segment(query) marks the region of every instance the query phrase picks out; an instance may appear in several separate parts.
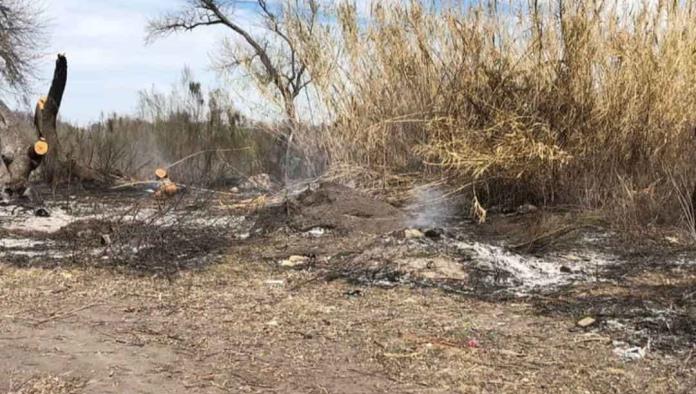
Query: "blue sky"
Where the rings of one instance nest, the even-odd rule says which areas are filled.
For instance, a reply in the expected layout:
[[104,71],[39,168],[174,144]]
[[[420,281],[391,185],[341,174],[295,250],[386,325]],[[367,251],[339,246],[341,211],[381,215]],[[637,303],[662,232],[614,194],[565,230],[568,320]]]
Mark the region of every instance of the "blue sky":
[[[133,113],[137,104],[138,91],[155,87],[165,91],[178,80],[184,67],[189,67],[198,79],[209,85],[216,83],[217,77],[210,67],[210,55],[214,53],[225,33],[223,29],[212,27],[189,33],[167,37],[149,45],[145,43],[145,31],[147,20],[165,11],[177,9],[183,2],[176,0],[150,0],[128,1],[104,0],[56,0],[44,3],[45,13],[49,23],[50,45],[38,63],[36,89],[37,94],[44,94],[50,83],[56,53],[65,53],[69,63],[69,78],[61,113],[63,119],[83,124],[99,119],[101,113]],[[236,16],[243,24],[253,24],[254,13],[247,9],[240,9]]]

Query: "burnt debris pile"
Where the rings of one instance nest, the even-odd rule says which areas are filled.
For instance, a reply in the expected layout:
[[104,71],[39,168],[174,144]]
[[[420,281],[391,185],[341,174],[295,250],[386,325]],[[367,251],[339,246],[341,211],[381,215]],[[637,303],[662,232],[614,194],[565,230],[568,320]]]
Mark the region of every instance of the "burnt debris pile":
[[268,234],[284,227],[290,231],[303,233],[308,232],[319,234],[326,231],[334,232],[342,235],[358,232],[373,234],[384,234],[401,228],[406,218],[404,213],[397,208],[385,202],[370,197],[351,188],[327,181],[314,187],[309,187],[298,195],[278,204],[266,206],[260,213],[252,233],[259,234]]

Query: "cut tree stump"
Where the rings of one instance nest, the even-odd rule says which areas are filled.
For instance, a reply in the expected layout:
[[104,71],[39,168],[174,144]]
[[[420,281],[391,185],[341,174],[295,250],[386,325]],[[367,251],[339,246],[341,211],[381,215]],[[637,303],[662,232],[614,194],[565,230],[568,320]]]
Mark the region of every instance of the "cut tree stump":
[[4,103],[0,102],[0,155],[2,159],[0,166],[0,192],[7,194],[21,194],[26,190],[30,174],[43,163],[43,170],[49,182],[55,182],[61,178],[68,177],[90,182],[105,182],[109,177],[81,164],[76,160],[63,153],[57,131],[57,119],[67,81],[68,66],[66,56],[59,54],[57,58],[52,82],[47,96],[40,98],[37,103],[34,115],[34,130],[32,131],[25,123],[18,119]]

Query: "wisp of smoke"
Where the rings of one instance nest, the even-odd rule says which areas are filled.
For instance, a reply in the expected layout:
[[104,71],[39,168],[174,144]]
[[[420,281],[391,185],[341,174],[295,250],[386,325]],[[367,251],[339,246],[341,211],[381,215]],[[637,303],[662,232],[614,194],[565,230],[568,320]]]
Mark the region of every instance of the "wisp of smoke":
[[409,227],[424,228],[443,227],[454,212],[454,207],[443,191],[436,187],[432,186],[426,186],[422,187],[417,187],[412,190],[413,200],[406,208],[411,215],[411,218],[408,223]]

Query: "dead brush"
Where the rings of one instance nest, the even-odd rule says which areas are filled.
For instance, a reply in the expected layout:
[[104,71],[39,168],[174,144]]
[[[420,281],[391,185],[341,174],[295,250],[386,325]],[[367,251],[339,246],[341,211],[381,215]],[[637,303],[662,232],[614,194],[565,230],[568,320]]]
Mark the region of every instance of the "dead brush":
[[692,179],[684,174],[677,174],[670,170],[666,170],[669,181],[673,188],[673,192],[679,203],[680,211],[683,223],[682,228],[686,236],[692,241],[696,241],[696,213],[694,203],[694,198],[696,198],[696,189],[692,186],[694,183]]
[[[693,2],[603,2],[583,0],[574,2],[482,2],[475,5],[461,0],[439,4],[415,1],[385,5],[374,1],[367,15],[347,3],[340,3],[329,13],[335,24],[327,23],[321,36],[296,35],[291,38],[298,49],[306,47],[308,70],[312,75],[318,97],[333,121],[323,137],[335,167],[342,168],[366,168],[386,179],[403,174],[419,173],[425,177],[450,179],[452,185],[485,184],[492,190],[507,190],[519,196],[489,196],[486,205],[522,200],[542,204],[566,204],[611,210],[623,204],[625,183],[636,191],[653,185],[652,204],[626,200],[635,225],[644,225],[679,209],[680,204],[666,179],[663,162],[670,168],[693,161],[693,128],[696,106],[696,14]],[[310,51],[318,37],[327,42],[324,51]],[[691,163],[685,174],[696,173]]]

